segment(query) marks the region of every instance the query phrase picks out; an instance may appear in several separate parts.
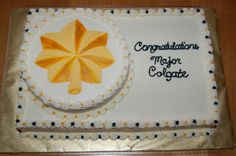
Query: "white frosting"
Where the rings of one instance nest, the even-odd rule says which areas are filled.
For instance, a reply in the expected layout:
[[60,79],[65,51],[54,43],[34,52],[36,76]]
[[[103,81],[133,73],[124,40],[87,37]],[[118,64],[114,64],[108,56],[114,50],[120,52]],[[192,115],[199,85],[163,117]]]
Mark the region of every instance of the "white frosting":
[[[26,80],[27,84],[31,87],[31,91],[42,100],[45,104],[53,106],[60,109],[66,110],[85,109],[96,105],[111,97],[113,95],[122,87],[126,79],[128,73],[129,63],[127,45],[123,37],[115,23],[110,21],[109,18],[98,15],[90,9],[85,10],[83,11],[79,9],[75,11],[71,9],[57,10],[53,9],[49,9],[45,12],[44,10],[38,10],[42,14],[36,15],[34,10],[34,9],[30,11],[35,13],[28,16],[29,24],[25,25],[29,32],[33,32],[36,27],[38,32],[30,36],[27,32],[24,34],[25,42],[22,47],[28,53],[23,53],[20,57],[25,63],[24,68],[20,69],[25,72],[23,76]],[[102,74],[102,83],[100,84],[82,83],[83,89],[81,93],[77,95],[72,95],[67,92],[68,83],[61,83],[53,84],[48,81],[47,70],[38,67],[34,62],[36,58],[42,50],[40,42],[40,36],[49,32],[57,32],[69,23],[78,18],[85,26],[89,30],[94,30],[108,33],[108,42],[107,47],[110,51],[115,59],[115,63],[113,63],[111,67],[103,69]],[[56,14],[61,14],[61,16],[56,16]],[[30,18],[33,14],[34,18]]]
[[[22,121],[17,123],[17,128],[38,127],[52,128],[56,127],[94,129],[102,127],[108,129],[115,128],[146,128],[173,127],[186,126],[190,129],[192,125],[196,126],[201,125],[213,125],[218,123],[219,117],[219,106],[216,83],[214,79],[214,71],[215,67],[214,64],[213,49],[211,45],[210,33],[205,20],[203,9],[187,8],[174,9],[166,8],[158,9],[143,9],[139,10],[133,9],[129,9],[129,13],[124,9],[121,10],[117,9],[104,11],[98,10],[93,11],[97,14],[102,15],[106,18],[111,18],[109,23],[113,25],[113,30],[120,30],[116,37],[120,39],[126,38],[126,42],[121,41],[119,45],[126,49],[128,48],[132,54],[134,62],[130,64],[131,73],[128,79],[132,78],[132,82],[127,81],[129,88],[129,94],[127,94],[125,89],[126,84],[120,93],[110,102],[120,103],[116,105],[105,105],[106,111],[96,116],[89,116],[86,120],[73,118],[74,115],[82,115],[79,113],[65,113],[67,115],[72,114],[63,125],[60,123],[66,119],[64,117],[46,113],[47,108],[42,109],[32,103],[36,103],[29,98],[18,98],[26,101],[19,100],[24,107],[24,110],[20,109],[18,113]],[[162,51],[158,51],[151,55],[160,55],[164,57],[168,56],[181,58],[182,61],[181,68],[185,70],[190,74],[189,78],[183,79],[174,79],[167,83],[164,78],[152,78],[148,76],[148,67],[151,65],[149,59],[151,54],[147,52],[135,52],[133,49],[135,43],[140,40],[148,44],[159,44],[173,41],[178,42],[184,41],[190,43],[196,43],[200,46],[198,50]],[[90,139],[94,140],[98,139],[98,135],[92,136],[86,135],[84,139]],[[175,135],[175,131],[165,135],[168,137]],[[75,9],[74,11],[83,13],[84,9]],[[178,136],[191,136],[192,133],[177,135]],[[194,136],[202,135],[202,132],[195,132]],[[111,138],[116,139],[117,133],[110,136]],[[32,121],[37,121],[37,126],[32,125]],[[131,139],[136,139],[136,135],[128,137]],[[144,139],[144,135],[140,135],[138,139]],[[123,138],[127,138],[127,135],[119,135]],[[152,133],[148,139],[154,138]],[[90,8],[86,13],[92,13]],[[177,69],[181,66],[176,66],[172,69]],[[71,126],[71,122],[74,122],[75,126]],[[63,113],[58,111],[54,110],[58,114]],[[134,19],[132,14],[136,14]],[[26,90],[25,94],[30,94]],[[109,137],[105,134],[104,138]],[[112,126],[114,122],[116,126]],[[70,136],[77,138],[71,134]],[[135,68],[132,67],[135,63]],[[125,95],[124,100],[122,95]],[[51,125],[52,122],[56,125]]]

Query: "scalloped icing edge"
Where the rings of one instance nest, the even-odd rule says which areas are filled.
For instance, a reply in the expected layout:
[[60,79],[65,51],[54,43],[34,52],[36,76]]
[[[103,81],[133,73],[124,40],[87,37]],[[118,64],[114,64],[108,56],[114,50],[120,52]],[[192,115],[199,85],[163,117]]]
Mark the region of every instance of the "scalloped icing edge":
[[77,139],[82,140],[90,140],[94,141],[99,140],[114,140],[112,141],[119,140],[123,140],[127,139],[132,141],[137,140],[143,141],[144,140],[152,140],[173,139],[178,139],[182,137],[191,138],[207,137],[213,135],[215,130],[216,129],[211,129],[207,128],[202,130],[197,129],[193,130],[178,130],[174,131],[156,132],[137,132],[133,133],[125,132],[119,132],[113,133],[115,132],[102,132],[86,133],[82,132],[72,133],[65,133],[47,132],[49,133],[41,132],[19,132],[19,136],[23,138],[37,139],[42,140],[52,140],[50,139],[57,140],[73,140]]
[[[212,108],[213,112],[212,119],[203,119],[177,120],[178,121],[178,125],[176,125],[176,120],[171,120],[162,121],[158,122],[159,126],[157,127],[174,127],[181,126],[182,124],[187,126],[196,125],[218,125],[219,115],[220,112],[219,107],[220,105],[218,99],[217,89],[216,84],[215,77],[218,73],[214,73],[215,67],[214,62],[213,49],[211,44],[210,33],[208,29],[207,21],[206,20],[204,15],[204,11],[203,9],[195,8],[183,8],[179,9],[177,8],[173,9],[167,8],[160,8],[158,9],[152,9],[152,11],[155,10],[154,11],[153,15],[168,16],[172,14],[173,15],[195,15],[199,16],[200,20],[201,23],[202,21],[204,32],[206,42],[203,43],[205,43],[206,59],[209,64],[207,71],[210,74],[208,74],[210,82],[212,89],[211,96],[212,94]],[[106,10],[102,10],[102,12],[108,14],[112,10],[115,12],[119,12],[113,16],[126,16],[125,14],[118,15],[121,11],[122,10],[126,10],[122,12],[124,12],[128,10],[136,10],[133,12],[139,13],[140,11],[140,17],[149,16],[145,11],[145,10],[149,10],[151,9],[108,9]],[[133,124],[137,122],[131,122],[131,125],[129,122],[125,124],[129,126],[130,124],[129,128],[132,128],[137,127]],[[47,127],[51,127],[50,122],[45,126]],[[101,12],[101,8],[94,11],[97,12]],[[185,14],[181,13],[181,10],[184,10]],[[111,127],[112,123],[108,123],[111,125],[104,127]],[[147,125],[145,124],[141,123],[140,125]],[[16,124],[18,128],[19,128],[19,124]],[[127,17],[128,17],[132,15],[128,14]],[[16,121],[18,119],[16,114]],[[64,128],[69,128],[66,126],[64,126]],[[166,10],[165,12],[163,11]]]

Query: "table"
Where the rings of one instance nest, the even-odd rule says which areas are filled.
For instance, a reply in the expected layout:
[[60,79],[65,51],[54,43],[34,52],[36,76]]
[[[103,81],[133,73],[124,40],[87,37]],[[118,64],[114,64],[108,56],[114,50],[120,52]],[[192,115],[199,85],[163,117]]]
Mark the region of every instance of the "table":
[[[234,132],[236,135],[236,112],[236,92],[236,27],[236,13],[235,9],[236,5],[236,1],[232,0],[209,0],[205,1],[197,0],[189,0],[187,1],[183,0],[175,1],[167,0],[163,1],[157,0],[154,1],[150,0],[140,1],[142,0],[128,0],[124,1],[106,0],[102,0],[98,1],[94,0],[79,1],[69,0],[50,0],[46,0],[42,1],[38,0],[9,0],[5,1],[1,0],[0,3],[0,15],[1,19],[0,30],[0,83],[3,77],[6,52],[9,18],[10,12],[12,8],[21,7],[83,7],[106,7],[110,6],[121,7],[184,7],[182,6],[191,7],[199,7],[214,8],[216,11],[218,24],[218,28],[220,39],[221,50],[223,63],[223,67],[225,76],[226,84],[228,95],[229,106],[233,123]],[[174,155],[172,154],[181,155],[218,155],[216,156],[225,155],[236,155],[236,149],[225,149],[223,150],[202,150],[162,152],[154,152],[149,153],[145,152],[134,153],[132,154],[139,155]],[[95,155],[97,154],[102,155],[106,154],[107,155],[126,155],[130,153],[124,152],[111,152],[107,153],[101,152],[96,153],[90,153],[90,155]],[[34,154],[37,155],[46,155],[44,154]]]

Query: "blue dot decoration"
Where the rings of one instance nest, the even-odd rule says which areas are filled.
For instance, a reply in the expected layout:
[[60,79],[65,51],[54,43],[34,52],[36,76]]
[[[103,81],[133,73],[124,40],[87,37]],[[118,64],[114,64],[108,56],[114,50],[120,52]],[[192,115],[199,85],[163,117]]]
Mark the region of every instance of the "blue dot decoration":
[[72,127],[76,124],[74,122],[71,122],[71,127]]
[[100,139],[103,137],[99,134],[98,137]]
[[37,123],[35,121],[31,123],[33,124],[31,125],[36,126]]

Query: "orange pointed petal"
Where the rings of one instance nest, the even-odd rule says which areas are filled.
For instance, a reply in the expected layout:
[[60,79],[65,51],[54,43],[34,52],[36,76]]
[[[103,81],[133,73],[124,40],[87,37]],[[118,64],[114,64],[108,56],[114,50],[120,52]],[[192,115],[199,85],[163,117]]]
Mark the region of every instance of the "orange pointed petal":
[[80,43],[78,52],[81,53],[83,53],[89,49],[99,46],[105,46],[107,43],[107,33],[100,32],[96,31],[86,31],[86,32],[83,37]]
[[85,58],[81,58],[83,57],[79,58],[81,65],[81,70],[82,80],[86,82],[93,83],[101,83],[101,74],[102,70],[101,67],[96,64],[90,60]]
[[59,32],[52,33],[48,33],[42,36],[41,38],[42,44],[44,48],[57,49],[63,50],[71,53],[75,53],[77,51],[78,47],[79,44],[83,35],[86,31],[86,28],[78,21],[80,20],[76,20],[67,25]]
[[53,83],[64,82],[68,81],[70,78],[70,71],[69,73],[70,68],[70,64],[72,60],[72,58],[67,58],[65,59],[64,59],[56,63],[49,67],[48,72],[48,77],[49,81]]
[[81,58],[82,57],[89,59],[98,65],[102,68],[103,68],[107,67],[114,63],[115,59],[114,58],[108,49],[104,46],[100,46],[98,47],[97,47],[90,49],[85,52],[81,54]]
[[73,55],[70,55],[70,54],[60,50],[58,50],[46,49],[42,51],[35,60],[35,63],[39,66],[43,68],[46,68],[47,69],[52,65],[61,60],[65,58],[71,57]]

